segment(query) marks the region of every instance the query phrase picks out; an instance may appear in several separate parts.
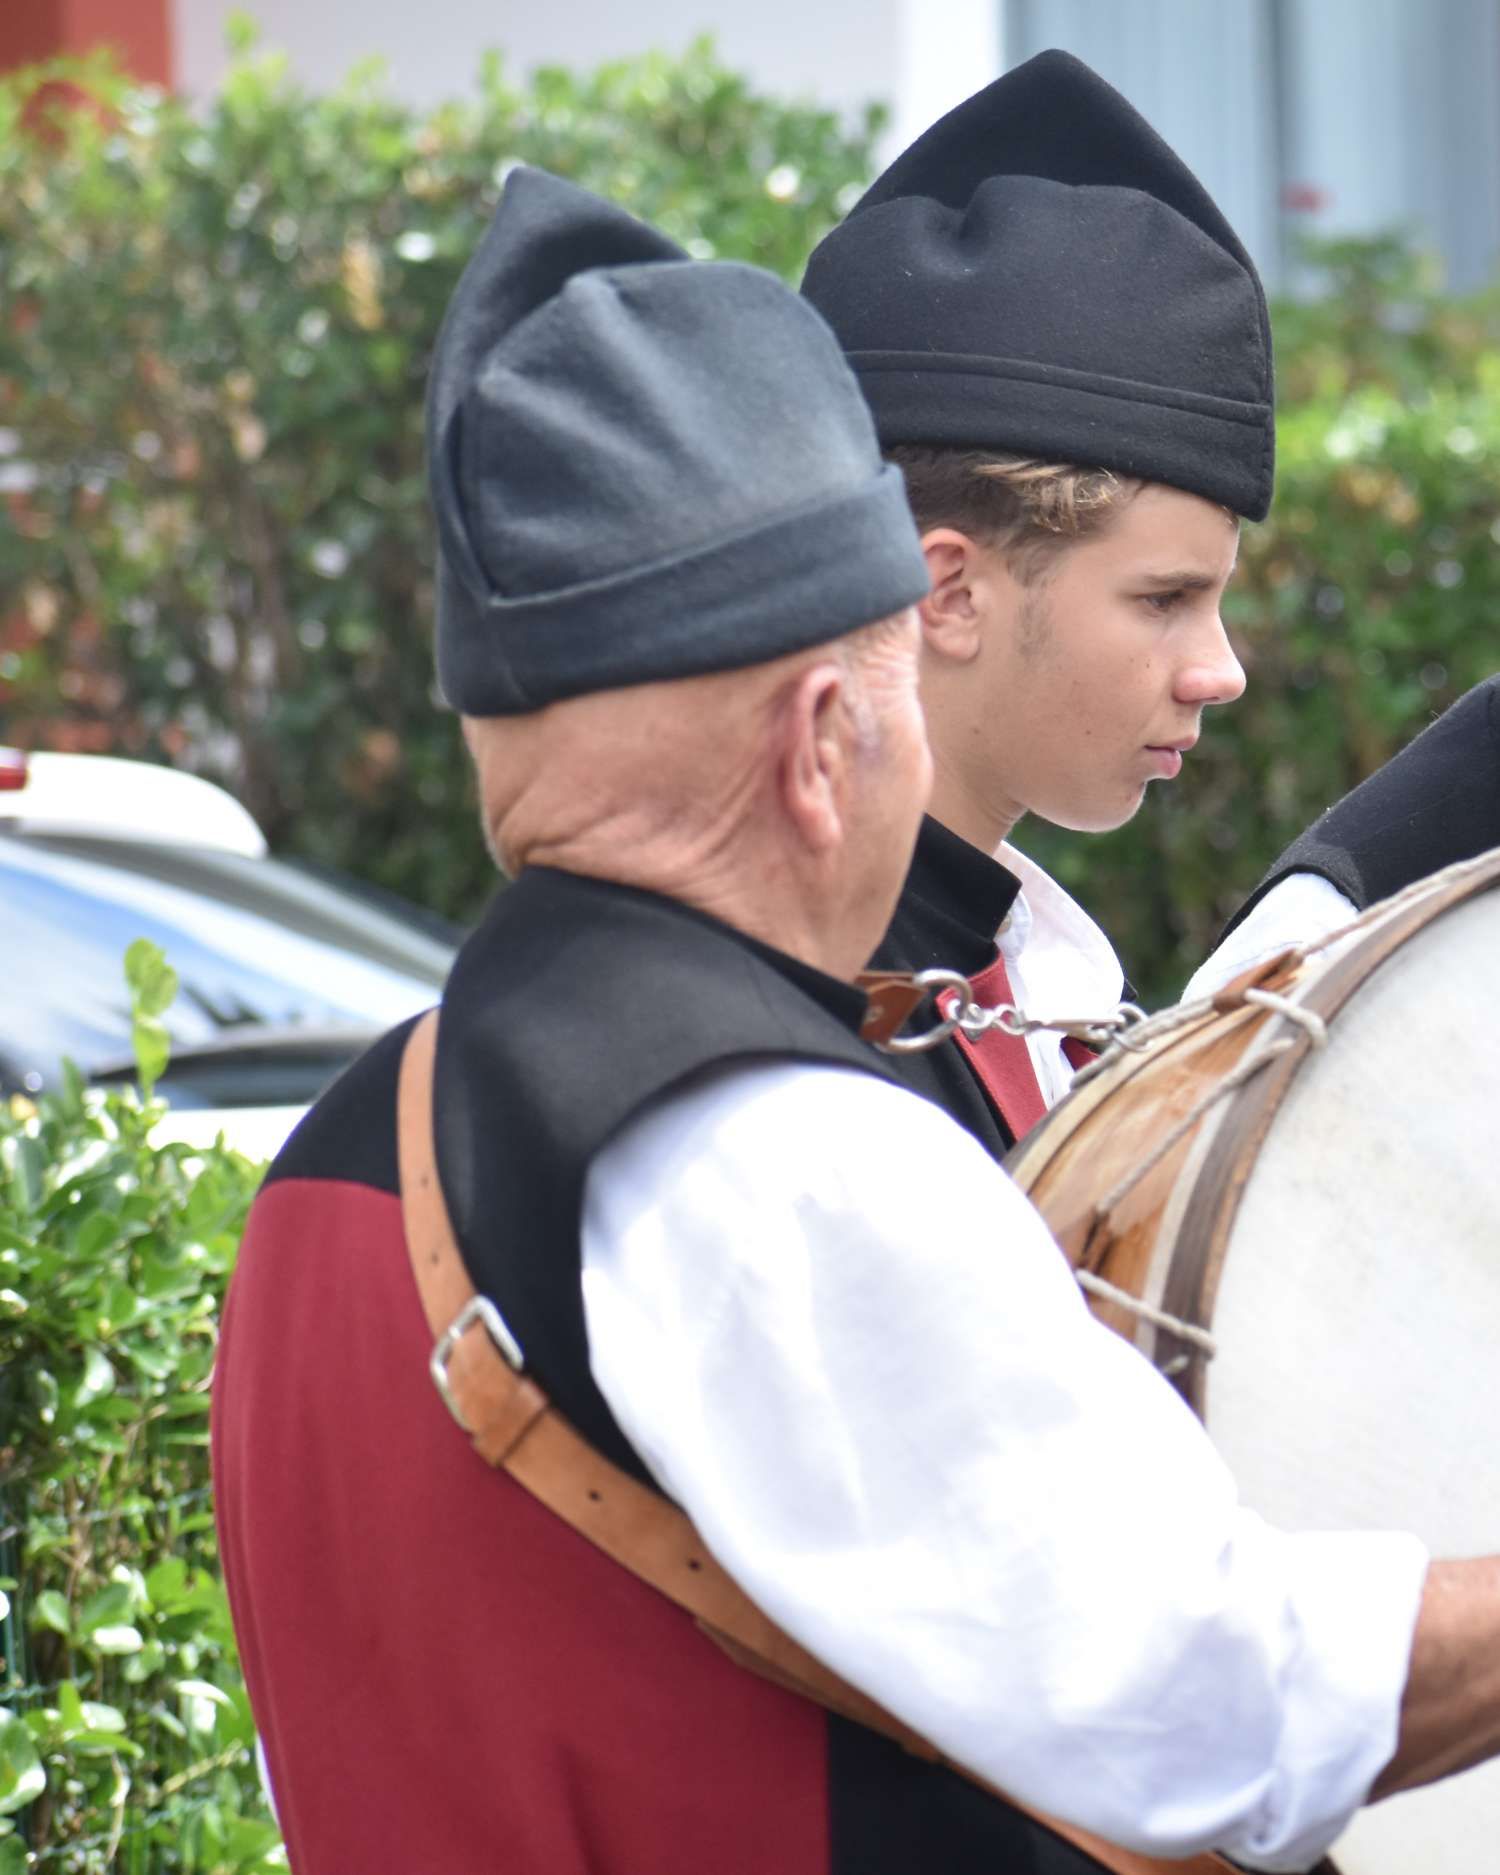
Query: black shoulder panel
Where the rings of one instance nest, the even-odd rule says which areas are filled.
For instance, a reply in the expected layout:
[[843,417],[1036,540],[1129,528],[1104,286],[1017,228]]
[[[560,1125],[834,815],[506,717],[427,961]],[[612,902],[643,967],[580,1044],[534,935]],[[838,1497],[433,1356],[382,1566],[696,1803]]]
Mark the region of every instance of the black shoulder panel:
[[270,1167],[265,1183],[287,1178],[339,1180],[366,1185],[395,1195],[399,1193],[395,1116],[396,1088],[402,1051],[417,1018],[413,1017],[378,1040],[344,1072],[301,1120]]
[[1321,816],[1286,849],[1225,929],[1226,938],[1272,888],[1295,872],[1309,872],[1326,878],[1361,910],[1452,863],[1472,858],[1500,844],[1500,678],[1497,674],[1471,689],[1407,746]]

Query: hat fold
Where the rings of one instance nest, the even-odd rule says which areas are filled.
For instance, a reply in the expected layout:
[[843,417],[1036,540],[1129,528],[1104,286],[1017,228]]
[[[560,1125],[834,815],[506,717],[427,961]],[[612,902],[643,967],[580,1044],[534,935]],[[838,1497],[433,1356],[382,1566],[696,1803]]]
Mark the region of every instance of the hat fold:
[[428,406],[428,481],[437,524],[437,657],[440,685],[450,705],[477,717],[530,711],[587,692],[742,668],[827,642],[904,609],[927,591],[927,571],[899,475],[882,463],[871,416],[833,334],[814,310],[770,273],[734,262],[698,262],[612,205],[558,179],[522,169],[510,177],[492,225],[457,289],[433,359]]
[[825,643],[916,603],[929,589],[899,471],[884,466],[863,488],[813,508],[788,511],[734,536],[707,541],[687,552],[648,562],[607,577],[521,598],[449,587],[442,600],[451,624],[438,641],[439,680],[445,694],[471,715],[496,715],[530,711],[562,696],[750,666]]

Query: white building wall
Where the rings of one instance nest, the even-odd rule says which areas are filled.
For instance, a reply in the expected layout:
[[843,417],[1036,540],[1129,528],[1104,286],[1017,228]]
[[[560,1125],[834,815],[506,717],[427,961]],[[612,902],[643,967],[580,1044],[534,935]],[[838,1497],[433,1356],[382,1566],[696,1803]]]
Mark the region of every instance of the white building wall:
[[1266,0],[1004,0],[1007,66],[1052,46],[1071,52],[1089,64],[1126,96],[1183,158],[1218,203],[1267,280],[1277,278],[1281,256],[1272,16]]
[[1296,237],[1404,233],[1444,257],[1452,285],[1467,289],[1493,277],[1500,252],[1500,9],[1495,0],[998,0],[1005,21],[1006,63],[1015,63],[1050,45],[1082,56],[1125,94],[1177,149],[1215,197],[1273,287],[1297,283]]
[[1315,202],[1304,222],[1316,234],[1369,234],[1401,229],[1445,256],[1452,285],[1468,289],[1493,276],[1500,239],[1500,10],[1489,0],[1291,0],[1286,12],[1289,176]]
[[[498,47],[517,75],[549,63],[581,69],[652,49],[680,52],[699,34],[712,33],[722,59],[768,93],[850,111],[878,99],[892,108],[889,154],[1000,70],[999,0],[865,0],[858,8],[833,0],[529,0],[284,0],[249,0],[265,43],[286,51],[296,75],[314,88],[331,87],[356,61],[376,53],[388,59],[393,90],[421,106],[472,90],[482,49]],[[178,82],[190,95],[208,94],[225,72],[225,24],[243,0],[173,0]]]
[[[1117,86],[1181,153],[1228,215],[1272,287],[1292,282],[1291,251],[1295,234],[1370,234],[1402,227],[1445,256],[1453,285],[1468,288],[1493,276],[1500,251],[1500,4],[1495,0],[864,0],[559,0],[247,0],[267,43],[285,48],[300,79],[325,88],[370,53],[387,57],[395,91],[420,105],[471,90],[481,49],[498,46],[517,75],[551,62],[580,69],[654,48],[678,52],[703,31],[714,35],[722,58],[766,92],[850,111],[875,98],[891,106],[892,123],[880,154],[887,160],[939,115],[1002,70],[1051,45],[1075,51]],[[172,0],[179,82],[191,94],[210,92],[224,72],[226,21],[244,0]]]

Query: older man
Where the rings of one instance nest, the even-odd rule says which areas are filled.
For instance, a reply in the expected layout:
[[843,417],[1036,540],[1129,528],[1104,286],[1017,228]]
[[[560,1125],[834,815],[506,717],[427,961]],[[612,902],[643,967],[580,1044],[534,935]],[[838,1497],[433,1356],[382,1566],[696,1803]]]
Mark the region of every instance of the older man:
[[[1215,1845],[1267,1868],[1311,1863],[1378,1779],[1390,1789],[1500,1746],[1500,1589],[1493,1564],[1436,1566],[1401,1535],[1279,1535],[1241,1508],[1199,1425],[1150,1366],[1092,1320],[1048,1234],[990,1158],[858,1039],[865,1001],[848,982],[890,916],[930,775],[914,685],[923,561],[851,378],[815,314],[755,270],[692,264],[662,238],[565,184],[520,171],[457,295],[435,361],[429,431],[440,540],[439,669],[476,761],[488,840],[515,879],[462,952],[444,996],[430,1088],[431,1027],[395,1031],[321,1100],[277,1161],[255,1206],[224,1323],[213,1426],[223,1560],[252,1699],[297,1875],[369,1870],[624,1875],[1142,1868],[1115,1847],[1078,1847],[1071,1825],[1173,1857]],[[845,1716],[735,1662],[698,1629],[692,1579],[718,1575],[786,1644],[846,1683]],[[474,1293],[434,1360],[481,1452],[470,1450],[427,1379],[435,1282]],[[640,1530],[680,1530],[675,1503],[704,1538],[642,1559]],[[971,1774],[900,1748],[863,1696]],[[513,1470],[539,1426],[561,1453],[545,1478]]]

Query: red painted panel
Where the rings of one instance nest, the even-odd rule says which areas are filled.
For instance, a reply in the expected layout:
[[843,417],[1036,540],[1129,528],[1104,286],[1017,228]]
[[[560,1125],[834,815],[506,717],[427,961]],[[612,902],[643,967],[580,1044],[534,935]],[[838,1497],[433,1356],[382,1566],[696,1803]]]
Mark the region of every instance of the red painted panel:
[[0,6],[0,70],[8,70],[52,56],[61,47],[63,30],[61,18],[62,0],[24,0],[20,5]]
[[21,0],[21,4],[0,5],[0,70],[7,70],[62,54],[86,52],[103,43],[113,46],[126,69],[141,80],[167,85],[174,79],[169,0]]

